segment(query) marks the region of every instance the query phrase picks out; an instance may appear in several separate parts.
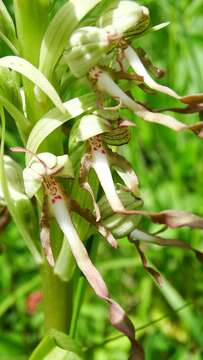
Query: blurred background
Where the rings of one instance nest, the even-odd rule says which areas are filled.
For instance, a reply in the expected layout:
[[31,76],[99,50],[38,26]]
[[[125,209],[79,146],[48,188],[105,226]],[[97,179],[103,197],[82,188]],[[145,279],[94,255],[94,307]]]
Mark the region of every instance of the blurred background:
[[[116,253],[101,243],[96,263],[105,278],[114,298],[125,307],[138,330],[137,335],[145,349],[147,360],[203,360],[203,269],[192,253],[173,248],[165,248],[142,245],[150,261],[163,275],[163,288],[158,287],[145,271],[135,250],[126,240],[122,239]],[[123,148],[123,152],[133,166],[140,179],[141,192],[147,209],[156,210],[171,208],[195,212],[203,216],[203,164],[202,160],[203,142],[191,133],[175,133],[171,130],[157,125],[146,123],[136,119],[137,127],[133,129],[131,143]],[[40,277],[34,262],[14,224],[11,220],[0,236],[0,360],[25,360],[37,344],[43,332],[43,319],[42,304],[41,302],[31,314],[28,306],[29,295],[40,290]],[[143,47],[156,65],[166,70],[166,74],[161,82],[172,87],[181,95],[203,91],[203,0],[161,0],[145,0],[138,2],[149,7],[153,25],[167,21],[172,22],[167,28],[135,41],[133,45]],[[87,358],[95,360],[126,360],[129,343],[125,338],[121,337],[109,326],[107,306],[96,297],[89,287],[79,323],[77,336],[88,349]],[[203,251],[203,233],[197,230],[181,229],[164,231],[164,236],[182,239]],[[138,90],[133,90],[137,98],[148,102],[153,108],[170,107],[177,103],[163,95],[147,95]],[[6,142],[7,148],[18,143],[12,120],[8,125]],[[188,124],[197,121],[197,115],[175,115]],[[0,56],[9,55],[9,50],[0,41]],[[145,229],[153,232],[155,227],[146,222]],[[61,1],[53,1],[53,12],[60,5]],[[9,6],[12,14],[12,1],[3,1]]]

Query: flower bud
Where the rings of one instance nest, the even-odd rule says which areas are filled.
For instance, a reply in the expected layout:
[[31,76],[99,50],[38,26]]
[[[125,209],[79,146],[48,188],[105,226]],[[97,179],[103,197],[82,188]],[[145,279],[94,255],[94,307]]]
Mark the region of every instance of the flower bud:
[[68,49],[64,53],[61,63],[67,63],[71,70],[73,74],[77,77],[81,77],[86,75],[92,67],[96,65],[105,54],[110,46],[108,35],[105,30],[95,27],[84,27],[75,31],[70,38],[69,45]]
[[[121,238],[128,235],[132,231],[136,228],[140,220],[140,215],[129,215],[115,214],[111,208],[105,196],[103,196],[98,203],[100,209],[101,217],[101,223],[112,233],[115,238]],[[126,210],[136,210],[142,207],[143,203],[142,199],[134,196],[131,192],[125,190],[127,189],[121,185],[117,186],[117,193],[124,206]]]
[[117,34],[118,36],[126,38],[127,37],[142,33],[148,28],[150,22],[150,18],[149,11],[146,7],[140,5],[133,1],[126,0],[118,1],[117,5],[110,6],[108,10],[100,17],[99,22],[99,26],[105,29],[109,33],[113,35]]

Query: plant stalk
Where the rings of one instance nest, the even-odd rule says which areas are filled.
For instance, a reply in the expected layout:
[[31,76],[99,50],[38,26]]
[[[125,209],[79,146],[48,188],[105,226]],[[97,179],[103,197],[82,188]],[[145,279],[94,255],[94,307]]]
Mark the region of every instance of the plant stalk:
[[[14,0],[14,5],[16,24],[20,55],[24,58],[30,62],[35,66],[38,67],[39,58],[41,43],[44,34],[46,30],[48,24],[48,20],[49,6],[50,0]],[[25,92],[26,106],[28,118],[33,124],[41,117],[41,115],[47,111],[49,107],[49,103],[46,98],[46,96],[41,104],[36,98],[34,92],[34,87],[32,83],[26,79],[23,79],[24,88]]]
[[66,333],[69,331],[72,313],[72,281],[67,282],[61,281],[58,276],[54,274],[48,263],[45,263],[42,270],[42,274],[44,299],[44,304],[45,326],[45,332],[47,332],[53,328]]

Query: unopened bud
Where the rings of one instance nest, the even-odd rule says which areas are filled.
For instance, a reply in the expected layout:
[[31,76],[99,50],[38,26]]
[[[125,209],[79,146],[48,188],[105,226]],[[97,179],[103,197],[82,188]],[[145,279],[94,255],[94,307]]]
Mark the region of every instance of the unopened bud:
[[75,31],[72,35],[69,42],[69,47],[64,53],[61,63],[67,63],[69,67],[73,74],[77,77],[81,77],[87,75],[90,69],[94,66],[99,63],[100,59],[105,55],[110,45],[108,35],[105,30],[95,27],[84,27]]
[[149,11],[146,7],[140,5],[133,1],[126,0],[118,1],[117,5],[110,6],[108,10],[100,17],[99,22],[99,26],[105,29],[110,34],[115,35],[116,34],[121,37],[127,37],[142,33],[148,28],[150,22],[150,18]]

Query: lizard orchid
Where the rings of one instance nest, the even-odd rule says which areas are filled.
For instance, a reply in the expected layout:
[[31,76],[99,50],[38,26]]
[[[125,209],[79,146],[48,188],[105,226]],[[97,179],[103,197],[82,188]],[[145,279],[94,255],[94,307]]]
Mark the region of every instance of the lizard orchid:
[[[123,148],[131,139],[131,127],[137,125],[135,116],[145,121],[163,125],[177,132],[188,130],[203,138],[203,121],[188,125],[163,112],[172,111],[182,113],[203,113],[203,93],[182,96],[167,86],[158,83],[158,79],[165,73],[154,65],[143,49],[137,47],[136,39],[164,28],[168,23],[151,26],[149,9],[131,0],[75,0],[63,1],[61,6],[56,4],[50,7],[50,1],[29,1],[13,0],[14,22],[6,6],[0,1],[0,36],[14,54],[0,59],[0,115],[2,123],[1,132],[0,176],[0,230],[5,224],[8,210],[36,261],[43,268],[42,278],[46,336],[29,359],[35,360],[52,357],[53,351],[58,360],[65,352],[84,359],[84,351],[90,354],[75,342],[80,310],[84,296],[85,278],[97,295],[108,304],[110,323],[130,340],[131,346],[129,360],[144,360],[144,351],[135,338],[135,327],[121,306],[112,299],[103,277],[92,262],[98,236],[106,240],[115,250],[120,239],[125,238],[137,251],[145,270],[161,285],[160,273],[149,264],[141,243],[163,246],[174,246],[193,252],[199,261],[203,262],[203,254],[189,243],[181,240],[161,237],[160,233],[169,228],[185,227],[203,229],[203,219],[199,216],[185,211],[167,210],[156,212],[146,210],[140,193],[138,178],[135,171],[123,155]],[[180,102],[180,108],[151,109],[148,104],[138,101],[136,89],[155,95],[159,92]],[[12,117],[24,147],[10,148],[14,152],[26,153],[26,166],[23,171],[18,162],[4,155],[4,148],[15,143],[12,136],[5,141],[14,125],[10,126],[6,137],[6,126]],[[154,234],[142,230],[148,221],[155,223],[157,228]],[[61,341],[56,341],[53,332],[61,332]],[[33,16],[32,21],[26,21]]]

